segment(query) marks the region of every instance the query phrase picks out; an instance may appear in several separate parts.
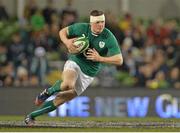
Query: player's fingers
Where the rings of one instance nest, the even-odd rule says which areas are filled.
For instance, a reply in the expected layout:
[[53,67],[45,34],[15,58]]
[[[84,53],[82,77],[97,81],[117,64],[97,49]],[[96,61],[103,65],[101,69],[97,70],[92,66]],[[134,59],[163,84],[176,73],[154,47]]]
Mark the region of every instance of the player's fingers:
[[74,43],[77,39],[78,38],[72,38],[72,42]]
[[94,56],[89,55],[85,58],[90,59],[92,60],[93,58],[94,60]]
[[92,55],[94,53],[90,52],[85,53],[88,55]]
[[91,49],[88,49],[88,52],[95,52]]
[[94,54],[98,54],[99,53],[95,50],[97,49],[92,48],[94,49],[92,50]]
[[92,55],[87,55],[87,57],[95,57]]
[[87,53],[92,54],[96,53],[92,50],[91,51],[87,51]]

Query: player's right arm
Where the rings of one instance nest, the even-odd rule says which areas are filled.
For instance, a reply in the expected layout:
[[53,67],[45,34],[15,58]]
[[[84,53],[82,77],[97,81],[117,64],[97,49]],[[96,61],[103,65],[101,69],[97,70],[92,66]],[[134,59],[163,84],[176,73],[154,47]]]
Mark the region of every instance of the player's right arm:
[[64,45],[66,46],[70,54],[71,53],[74,54],[72,53],[77,53],[78,51],[78,50],[73,44],[76,38],[73,38],[69,39],[68,36],[68,27],[66,27],[62,29],[59,31],[59,36]]

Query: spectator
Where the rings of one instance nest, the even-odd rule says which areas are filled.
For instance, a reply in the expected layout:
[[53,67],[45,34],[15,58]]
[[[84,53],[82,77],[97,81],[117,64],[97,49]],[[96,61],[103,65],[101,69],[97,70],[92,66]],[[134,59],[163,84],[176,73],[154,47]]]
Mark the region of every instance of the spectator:
[[59,48],[59,41],[60,41],[58,36],[59,28],[56,24],[52,24],[50,27],[50,33],[48,37],[48,43],[49,51],[57,51]]
[[0,64],[5,64],[7,61],[7,48],[5,44],[3,43],[1,44],[0,42]]
[[72,6],[73,2],[73,0],[66,0],[66,7],[61,10],[60,15],[61,20],[60,23],[60,28],[62,28],[72,24],[76,22],[78,18],[78,14],[76,10],[76,8],[75,10]]
[[8,20],[9,18],[9,16],[5,8],[2,4],[2,1],[0,0],[0,21],[4,20]]
[[162,45],[162,42],[164,38],[168,37],[168,33],[169,33],[166,27],[166,25],[164,25],[164,23],[162,19],[159,18],[155,20],[152,24],[147,30],[147,35],[148,37],[152,37],[156,45]]
[[133,46],[137,48],[142,48],[144,44],[144,39],[142,34],[138,29],[134,29],[132,34]]
[[144,44],[143,49],[143,59],[145,63],[150,63],[152,61],[154,53],[156,52],[156,45],[155,47],[154,42],[152,38],[147,38]]
[[54,5],[53,0],[47,0],[47,6],[43,9],[42,13],[46,23],[49,25],[53,24],[52,23],[52,15],[57,13],[58,12],[54,9],[56,8],[53,8],[53,3]]
[[27,20],[31,20],[30,19],[32,16],[32,14],[33,16],[38,9],[38,7],[36,3],[36,0],[28,0],[28,1],[24,9],[24,15]]
[[28,72],[26,67],[24,66],[19,66],[17,69],[17,76],[14,84],[16,85],[14,86],[28,86],[29,85],[28,76]]
[[167,89],[169,86],[168,82],[166,80],[166,76],[164,72],[163,71],[159,71],[156,75],[154,79],[152,80],[147,81],[146,85],[148,88],[155,89]]
[[180,72],[179,68],[175,66],[175,67],[172,68],[170,72],[170,75],[168,77],[168,81],[170,85],[170,87],[178,89],[180,89]]
[[2,65],[0,65],[0,87],[3,86],[12,86],[14,81],[14,73],[13,64],[10,62],[8,62]]
[[132,19],[132,15],[130,13],[126,13],[125,15],[124,13],[123,19],[119,22],[119,26],[123,31],[125,34],[129,34],[127,33],[132,26],[133,20]]
[[15,73],[14,77],[15,76],[16,77],[18,67],[21,66],[22,62],[25,58],[26,56],[25,49],[25,45],[22,41],[20,34],[18,32],[12,35],[12,42],[9,46],[8,51],[8,60],[12,62],[13,64],[14,69]]
[[108,11],[107,10],[106,14],[105,14],[107,19],[106,20],[106,26],[110,31],[111,29],[111,31],[115,36],[116,37],[119,44],[120,45],[121,45],[125,37],[124,34],[118,25],[118,21],[117,18],[112,12]]
[[48,68],[48,64],[46,56],[46,51],[42,46],[38,46],[35,48],[34,55],[31,66],[31,71],[32,75],[37,75],[40,85],[45,85],[46,83],[45,78],[46,80],[45,76],[47,73]]
[[162,71],[167,75],[169,69],[166,63],[167,58],[165,52],[161,49],[157,49],[153,58],[153,63],[152,61],[154,69],[155,72]]
[[148,81],[153,79],[154,75],[153,65],[149,63],[150,64],[143,64],[138,67],[138,70],[136,75],[137,81],[137,86],[140,86],[145,87]]
[[59,28],[60,20],[59,19],[59,15],[57,13],[53,13],[51,16],[51,25],[58,25],[58,30]]
[[99,73],[99,81],[97,81],[98,83],[96,84],[99,84],[103,87],[111,87],[113,86],[111,85],[116,86],[118,85],[117,80],[116,80],[114,75],[118,74],[117,73],[116,67],[114,66],[104,66],[103,70]]
[[45,25],[45,21],[43,16],[42,15],[40,10],[37,10],[33,16],[32,14],[31,21],[30,19],[32,28],[34,31],[39,31],[43,29]]

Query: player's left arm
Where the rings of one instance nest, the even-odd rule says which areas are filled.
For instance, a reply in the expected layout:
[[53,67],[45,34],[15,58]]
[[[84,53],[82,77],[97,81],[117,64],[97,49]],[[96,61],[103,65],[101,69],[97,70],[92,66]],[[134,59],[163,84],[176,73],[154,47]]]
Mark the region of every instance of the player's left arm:
[[114,35],[110,33],[110,36],[108,37],[106,41],[107,43],[107,45],[106,45],[108,49],[108,56],[104,57],[106,56],[102,56],[94,49],[92,49],[88,50],[87,55],[87,59],[94,61],[95,61],[103,63],[113,64],[118,65],[122,65],[123,63],[123,59],[119,45],[117,41],[117,40]]
[[100,56],[98,52],[93,48],[94,49],[89,49],[87,52],[87,59],[90,60],[99,62],[104,63],[113,64],[118,65],[122,65],[123,61],[123,58],[121,53],[111,56],[107,57]]

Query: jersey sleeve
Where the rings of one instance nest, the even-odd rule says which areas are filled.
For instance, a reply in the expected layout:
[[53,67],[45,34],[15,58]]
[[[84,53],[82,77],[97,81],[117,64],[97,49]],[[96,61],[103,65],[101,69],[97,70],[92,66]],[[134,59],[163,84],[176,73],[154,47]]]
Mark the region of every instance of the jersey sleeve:
[[111,35],[111,36],[108,40],[108,55],[111,56],[116,55],[121,53],[121,50],[118,44],[117,39],[113,36],[115,35]]

